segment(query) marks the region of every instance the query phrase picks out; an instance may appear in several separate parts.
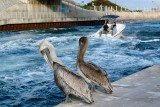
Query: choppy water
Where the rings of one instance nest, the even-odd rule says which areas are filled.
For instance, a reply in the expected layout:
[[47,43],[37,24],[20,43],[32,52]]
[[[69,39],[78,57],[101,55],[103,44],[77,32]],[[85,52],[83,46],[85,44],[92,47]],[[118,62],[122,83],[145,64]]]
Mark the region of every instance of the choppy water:
[[[57,49],[57,54],[60,59],[70,68],[76,72],[75,66],[77,53],[78,49],[78,39],[82,36],[86,36],[90,35],[98,30],[101,26],[92,26],[88,27],[80,26],[82,27],[59,28],[55,28],[43,30],[36,30],[13,32],[1,32],[0,35],[0,105],[3,107],[21,106],[28,107],[50,106],[51,107],[65,100],[64,94],[59,90],[55,83],[53,79],[53,74],[43,58],[38,52],[38,47],[42,40],[46,39],[53,44]],[[142,22],[140,23],[126,23],[126,28],[123,33],[125,37],[123,40],[112,38],[105,39],[89,38],[89,47],[88,47],[85,59],[93,62],[99,65],[105,69],[108,73],[112,81],[114,81],[131,74],[142,69],[155,64],[160,64],[160,22]]]

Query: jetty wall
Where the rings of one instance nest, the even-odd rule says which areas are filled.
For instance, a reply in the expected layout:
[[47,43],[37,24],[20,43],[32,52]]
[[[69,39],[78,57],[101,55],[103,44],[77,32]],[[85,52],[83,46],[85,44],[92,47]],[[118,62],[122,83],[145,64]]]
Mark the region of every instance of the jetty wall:
[[[54,3],[43,2],[39,2],[39,0],[29,0],[25,2],[23,1],[25,0],[18,0],[22,2],[16,2],[18,3],[11,6],[12,7],[7,7],[4,11],[0,12],[0,25],[10,24],[33,23],[52,22],[56,22],[75,21],[81,21],[96,20],[101,16],[105,13],[103,12],[96,11],[90,10],[86,10],[76,6],[63,1],[61,5],[57,5],[53,2]],[[53,1],[55,0],[51,0]]]
[[61,3],[55,3],[55,0],[16,0],[18,1],[12,4],[8,1],[6,2],[3,0],[3,3],[6,4],[10,3],[11,5],[4,7],[6,5],[3,5],[4,10],[2,11],[0,11],[0,31],[20,30],[35,29],[47,28],[54,27],[73,26],[84,25],[97,25],[102,24],[104,23],[104,19],[103,21],[99,21],[99,17],[100,17],[106,13],[92,10],[86,10],[81,8],[77,6],[64,1]]

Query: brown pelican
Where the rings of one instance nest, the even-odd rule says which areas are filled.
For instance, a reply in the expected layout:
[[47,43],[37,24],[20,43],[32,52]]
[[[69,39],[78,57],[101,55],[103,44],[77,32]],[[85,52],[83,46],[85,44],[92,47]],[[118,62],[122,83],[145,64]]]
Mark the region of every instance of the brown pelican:
[[63,92],[65,93],[66,97],[65,103],[66,102],[71,102],[70,96],[75,96],[84,99],[87,103],[91,103],[94,102],[92,97],[91,92],[88,87],[88,85],[84,79],[80,76],[72,72],[71,70],[64,66],[64,64],[58,59],[56,55],[54,46],[50,43],[48,41],[44,41],[40,44],[39,51],[43,56],[46,61],[47,62],[54,73],[54,78],[56,83]]
[[94,91],[94,84],[98,86],[100,86],[104,88],[108,93],[112,93],[113,89],[110,83],[107,73],[106,74],[105,70],[91,62],[86,62],[84,61],[84,57],[86,50],[86,49],[88,45],[88,38],[86,37],[81,37],[79,40],[79,52],[77,58],[77,62],[76,64],[79,70],[78,70],[80,74],[86,81],[92,85],[92,91]]

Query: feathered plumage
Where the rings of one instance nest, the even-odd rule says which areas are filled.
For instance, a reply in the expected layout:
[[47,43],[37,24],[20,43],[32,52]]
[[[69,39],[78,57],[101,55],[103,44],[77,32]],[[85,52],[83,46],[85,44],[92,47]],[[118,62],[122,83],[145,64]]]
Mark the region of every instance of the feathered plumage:
[[92,84],[99,85],[97,86],[102,86],[107,92],[112,93],[113,89],[110,82],[106,71],[100,67],[95,64],[91,62],[86,62],[84,61],[84,57],[86,50],[86,49],[88,45],[88,38],[86,37],[82,37],[81,39],[80,37],[79,44],[79,51],[77,59],[77,66],[79,69],[79,71],[82,77],[88,82]]
[[54,47],[48,42],[47,41],[43,41],[40,46],[39,49],[39,50],[42,54],[49,65],[53,71],[54,73],[54,78],[56,83],[63,92],[65,93],[66,97],[66,102],[70,101],[68,100],[69,96],[71,95],[84,99],[87,103],[91,103],[94,102],[90,91],[88,87],[88,85],[84,79],[80,76],[76,74],[66,67],[64,65],[57,57],[54,51],[55,51]]

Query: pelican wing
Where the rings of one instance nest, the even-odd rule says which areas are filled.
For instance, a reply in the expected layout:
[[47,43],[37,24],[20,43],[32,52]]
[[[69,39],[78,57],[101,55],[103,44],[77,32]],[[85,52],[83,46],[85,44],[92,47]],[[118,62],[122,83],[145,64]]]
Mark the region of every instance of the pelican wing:
[[61,85],[65,84],[68,86],[62,88],[65,88],[69,87],[68,91],[69,90],[70,92],[68,93],[76,96],[79,97],[86,99],[90,99],[89,100],[91,99],[91,95],[90,91],[88,87],[88,85],[84,79],[80,76],[74,73],[66,67],[64,66],[62,66],[58,64],[59,67],[55,70],[55,72],[59,79],[60,77],[63,82],[59,84],[61,84]]
[[96,71],[102,72],[102,74],[107,75],[106,71],[102,68],[99,66],[98,66],[92,62],[91,63],[90,61],[86,63],[93,67]]
[[106,71],[102,68],[91,62],[87,62],[88,66],[89,65],[94,69],[95,69],[96,72],[100,72],[99,78],[100,76],[99,80],[100,78],[100,81],[96,81],[98,84],[99,82],[99,86],[100,84],[103,88],[104,87],[105,90],[109,90],[109,93],[112,93],[113,89],[112,85],[110,84],[110,80],[109,79]]
[[87,78],[97,85],[100,85],[101,86],[109,82],[107,73],[104,71],[106,70],[104,70],[100,67],[99,67],[93,63],[89,62],[85,63],[83,63],[79,64],[79,67],[81,71],[86,77]]

